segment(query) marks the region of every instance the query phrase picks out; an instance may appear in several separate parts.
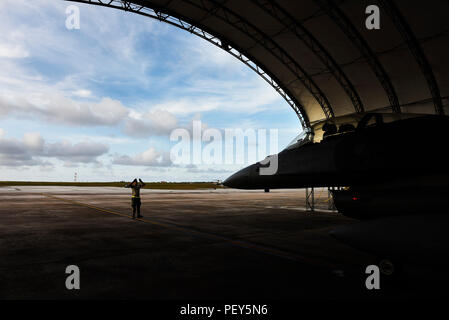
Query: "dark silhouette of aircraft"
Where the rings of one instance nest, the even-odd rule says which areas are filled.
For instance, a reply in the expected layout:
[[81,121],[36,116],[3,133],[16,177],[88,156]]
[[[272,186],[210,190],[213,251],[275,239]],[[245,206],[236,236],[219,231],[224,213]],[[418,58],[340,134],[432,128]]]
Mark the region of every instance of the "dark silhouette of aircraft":
[[[373,113],[367,113],[333,118],[316,123],[295,139],[282,151],[235,173],[222,183],[228,187],[246,189],[303,188],[308,187],[344,187],[333,192],[334,203],[339,212],[349,217],[365,221],[358,226],[350,226],[334,230],[333,236],[353,246],[385,256],[404,256],[405,251],[410,257],[410,246],[423,251],[411,255],[417,257],[430,254],[428,249],[435,240],[434,234],[438,234],[449,242],[449,234],[445,231],[449,226],[449,220],[441,221],[441,214],[449,212],[449,163],[446,156],[449,137],[449,117],[432,115]],[[426,231],[421,230],[420,241],[411,242],[406,239],[399,248],[392,245],[399,235],[407,230],[417,230],[421,225],[426,225]],[[429,222],[430,216],[440,216],[436,225]],[[382,230],[388,230],[390,237],[387,241],[382,235]]]
[[279,154],[270,156],[263,161],[251,165],[235,173],[222,183],[227,187],[243,189],[265,189],[319,187],[339,186],[347,188],[333,192],[335,203],[340,212],[351,217],[361,219],[410,213],[425,210],[435,212],[447,209],[447,201],[441,195],[449,192],[449,164],[446,156],[447,144],[449,140],[449,117],[429,115],[367,113],[334,118],[316,123],[310,130],[305,131],[296,138]]

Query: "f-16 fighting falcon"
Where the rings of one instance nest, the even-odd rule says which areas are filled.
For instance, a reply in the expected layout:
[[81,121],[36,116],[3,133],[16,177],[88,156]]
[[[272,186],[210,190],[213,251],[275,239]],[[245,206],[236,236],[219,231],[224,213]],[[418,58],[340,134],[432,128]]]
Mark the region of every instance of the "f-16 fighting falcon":
[[[224,182],[225,186],[243,189],[260,189],[326,187],[338,187],[333,192],[334,203],[339,212],[346,216],[363,221],[352,225],[336,228],[331,234],[336,238],[354,247],[391,259],[405,260],[413,258],[417,262],[432,261],[429,256],[445,256],[449,251],[447,228],[449,224],[447,199],[449,195],[449,168],[446,154],[449,137],[449,116],[414,114],[361,113],[324,120],[313,124],[282,151],[235,173]],[[392,264],[388,261],[389,270]]]

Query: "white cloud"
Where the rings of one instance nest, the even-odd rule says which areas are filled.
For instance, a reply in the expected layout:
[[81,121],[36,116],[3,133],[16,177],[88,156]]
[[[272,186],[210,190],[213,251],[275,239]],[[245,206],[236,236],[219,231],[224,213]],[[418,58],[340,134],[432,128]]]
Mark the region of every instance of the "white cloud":
[[0,165],[16,167],[23,166],[48,165],[47,161],[42,160],[42,158],[52,158],[61,160],[70,163],[98,163],[98,157],[107,153],[110,148],[106,145],[90,141],[86,141],[74,144],[66,140],[53,143],[46,143],[39,133],[25,133],[22,140],[11,138],[6,138],[4,130],[0,129]]
[[[0,138],[0,166],[12,166],[16,167],[21,166],[32,166],[44,164],[42,160],[34,158],[31,148],[23,141],[15,139],[8,139],[4,137],[5,135],[3,129]],[[29,135],[27,139],[29,143]]]
[[45,151],[43,155],[47,157],[53,157],[65,161],[72,163],[97,163],[97,157],[107,153],[109,149],[109,147],[103,144],[95,142],[87,141],[74,144],[68,141],[64,140],[63,141],[54,143],[50,143],[46,146]]
[[19,45],[14,45],[6,43],[0,43],[0,58],[25,58],[29,56],[29,52]]
[[39,152],[41,152],[43,149],[45,141],[39,133],[25,133],[23,138],[23,142],[25,146],[31,150]]
[[74,91],[73,90],[72,95],[75,96],[83,98],[87,98],[92,96],[92,92],[89,90],[82,89]]
[[133,166],[137,166],[160,167],[168,166],[172,163],[169,159],[169,154],[167,153],[158,152],[155,148],[152,147],[139,154],[132,156],[124,155],[116,156],[113,160],[113,164]]
[[286,108],[285,104],[277,92],[268,87],[264,80],[257,78],[252,78],[242,81],[232,80],[194,79],[189,86],[178,90],[173,97],[167,97],[165,101],[156,103],[151,107],[154,109],[165,110],[176,115],[186,115],[201,112],[201,113],[219,110],[229,113],[234,113],[237,115],[249,115],[269,109],[277,109]]
[[67,98],[60,93],[50,93],[46,94],[34,92],[36,93],[25,93],[20,96],[13,94],[6,96],[0,96],[0,114],[20,117],[37,118],[56,125],[67,124],[80,126],[97,125],[109,126],[116,125],[128,116],[129,109],[122,105],[120,101],[107,98],[103,98],[97,102],[81,102]]
[[178,119],[171,113],[167,111],[163,110],[153,110],[155,111],[150,111],[143,114],[134,113],[133,116],[128,117],[125,123],[124,132],[129,135],[133,136],[142,137],[146,137],[152,135],[168,135],[171,131],[179,126]]

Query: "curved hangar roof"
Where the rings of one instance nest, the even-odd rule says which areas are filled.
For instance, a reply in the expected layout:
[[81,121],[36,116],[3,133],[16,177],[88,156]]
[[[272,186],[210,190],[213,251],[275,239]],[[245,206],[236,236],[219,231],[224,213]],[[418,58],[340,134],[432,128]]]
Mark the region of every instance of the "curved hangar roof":
[[[140,0],[132,1],[112,0],[70,0],[115,8],[137,13],[175,25],[199,36],[228,51],[261,75],[281,94],[297,113],[304,127],[312,122],[330,117],[359,112],[377,110],[390,110],[394,112],[444,114],[448,107],[449,83],[449,4],[447,0],[416,1],[404,0],[300,0]],[[368,30],[364,23],[370,14],[364,13],[369,5],[376,5],[380,10],[380,29]]]

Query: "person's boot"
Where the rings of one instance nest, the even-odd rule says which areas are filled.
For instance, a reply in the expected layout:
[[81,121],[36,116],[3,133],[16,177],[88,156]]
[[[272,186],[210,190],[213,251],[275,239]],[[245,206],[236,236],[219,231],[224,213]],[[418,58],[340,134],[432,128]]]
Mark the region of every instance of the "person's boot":
[[139,206],[135,209],[137,209],[137,218],[142,218],[143,217],[140,213],[140,206]]

